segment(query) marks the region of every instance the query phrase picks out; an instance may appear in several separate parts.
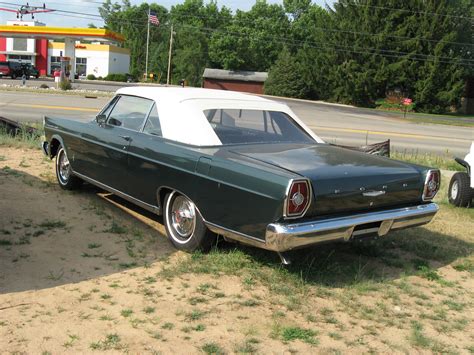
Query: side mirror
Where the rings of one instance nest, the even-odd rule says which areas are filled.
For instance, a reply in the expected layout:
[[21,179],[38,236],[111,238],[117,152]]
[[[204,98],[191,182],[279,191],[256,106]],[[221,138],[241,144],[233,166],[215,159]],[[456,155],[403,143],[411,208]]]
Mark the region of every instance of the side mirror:
[[103,114],[100,114],[96,116],[96,122],[100,125],[102,125],[106,123],[107,117],[107,116]]

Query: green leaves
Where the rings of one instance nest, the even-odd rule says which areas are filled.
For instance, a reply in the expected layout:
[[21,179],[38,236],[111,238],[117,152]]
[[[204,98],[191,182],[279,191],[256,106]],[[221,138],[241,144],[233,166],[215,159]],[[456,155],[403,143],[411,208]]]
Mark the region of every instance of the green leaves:
[[374,106],[376,101],[395,91],[414,99],[417,110],[429,112],[444,112],[460,106],[467,79],[474,76],[474,69],[471,20],[474,13],[474,8],[469,0],[410,1],[390,0],[339,0],[330,7],[323,8],[306,0],[284,0],[282,5],[257,0],[249,11],[237,10],[234,14],[227,7],[219,7],[216,1],[186,0],[168,10],[156,3],[136,5],[127,0],[120,4],[106,0],[99,10],[108,28],[122,33],[126,38],[125,46],[131,49],[131,73],[140,76],[144,73],[148,6],[158,14],[161,25],[150,29],[149,71],[160,75],[162,83],[166,77],[171,23],[175,30],[172,67],[172,82],[176,83],[181,79],[186,79],[190,86],[201,86],[203,72],[205,67],[233,70],[269,71],[270,75],[266,86],[266,92],[278,95],[335,101],[363,106]]

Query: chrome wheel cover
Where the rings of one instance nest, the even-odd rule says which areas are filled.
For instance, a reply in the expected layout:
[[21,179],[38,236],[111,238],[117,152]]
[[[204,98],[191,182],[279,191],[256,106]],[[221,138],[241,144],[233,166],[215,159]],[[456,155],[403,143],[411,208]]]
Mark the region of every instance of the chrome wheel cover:
[[459,192],[459,183],[456,179],[456,181],[454,181],[451,187],[450,196],[451,194],[451,199],[455,201],[458,196]]
[[172,201],[172,205],[170,211],[170,226],[173,230],[176,237],[175,240],[182,243],[188,241],[192,236],[194,232],[196,224],[196,212],[194,204],[184,196],[178,196]]
[[66,154],[64,150],[62,149],[58,157],[58,163],[57,161],[58,168],[58,172],[60,179],[63,183],[67,183],[71,174],[71,169],[69,161]]

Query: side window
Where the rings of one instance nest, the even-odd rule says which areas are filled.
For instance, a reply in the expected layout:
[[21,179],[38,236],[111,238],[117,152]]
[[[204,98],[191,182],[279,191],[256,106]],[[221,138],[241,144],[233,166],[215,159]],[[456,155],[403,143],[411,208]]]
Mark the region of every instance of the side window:
[[121,96],[113,108],[110,114],[107,122],[109,125],[118,126],[137,131],[141,129],[144,121],[148,114],[153,103],[151,100],[132,96]]
[[157,109],[156,104],[154,104],[146,123],[143,132],[149,134],[158,136],[162,136],[161,126],[160,124],[159,117]]

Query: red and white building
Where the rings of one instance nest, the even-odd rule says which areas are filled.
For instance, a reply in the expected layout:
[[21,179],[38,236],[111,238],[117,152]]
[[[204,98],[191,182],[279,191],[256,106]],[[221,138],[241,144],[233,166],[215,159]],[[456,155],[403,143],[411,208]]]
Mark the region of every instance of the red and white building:
[[8,21],[6,26],[0,26],[0,61],[7,61],[27,62],[36,66],[42,76],[49,75],[60,65],[60,57],[70,57],[70,70],[72,78],[75,73],[82,75],[92,75],[104,77],[113,73],[128,73],[130,64],[130,51],[117,45],[125,39],[120,35],[111,31],[103,29],[49,27],[38,21]]

